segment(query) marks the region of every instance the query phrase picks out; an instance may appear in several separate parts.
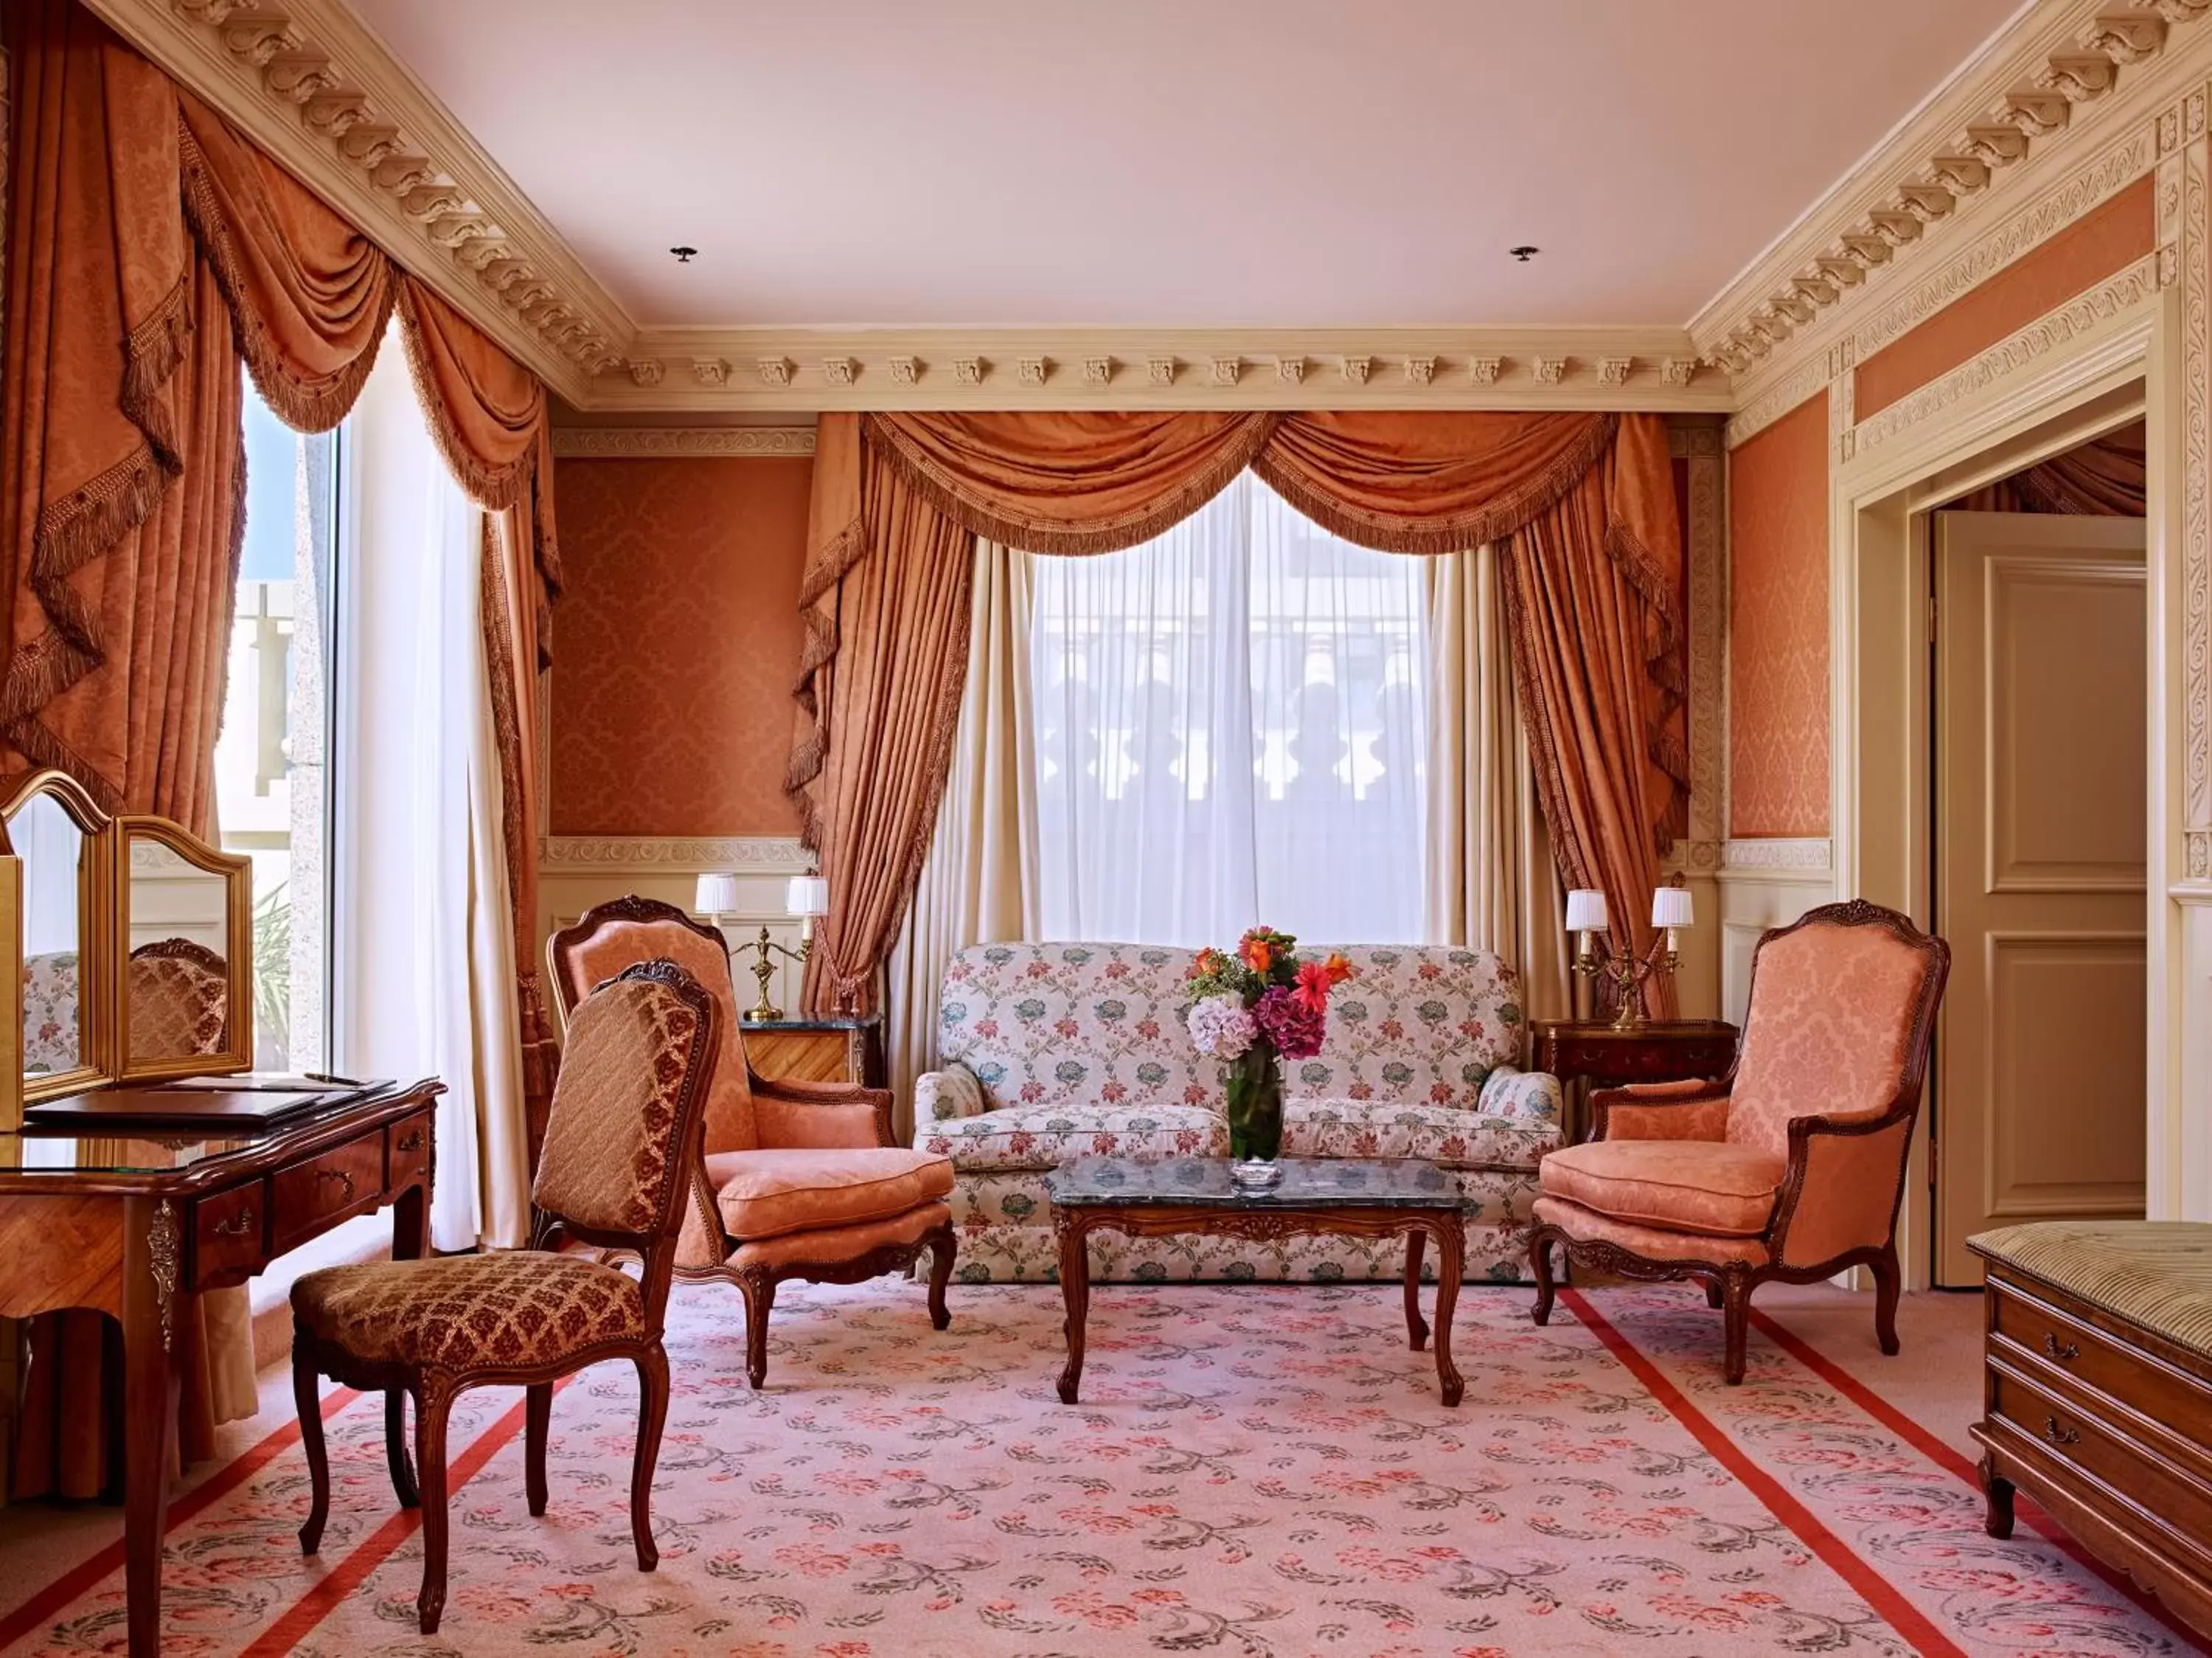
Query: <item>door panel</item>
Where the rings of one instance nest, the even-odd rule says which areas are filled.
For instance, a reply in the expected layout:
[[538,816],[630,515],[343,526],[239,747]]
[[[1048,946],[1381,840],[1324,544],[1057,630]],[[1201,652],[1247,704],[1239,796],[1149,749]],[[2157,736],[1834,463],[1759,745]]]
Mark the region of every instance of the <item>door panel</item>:
[[1947,512],[1936,515],[1935,919],[1954,949],[1954,969],[1939,1026],[1931,1109],[1936,1137],[1936,1283],[1978,1283],[1981,1271],[1963,1240],[1991,1226],[2028,1219],[2139,1216],[2143,1212],[2145,1095],[2145,856],[2147,840],[2143,527],[2141,520]]

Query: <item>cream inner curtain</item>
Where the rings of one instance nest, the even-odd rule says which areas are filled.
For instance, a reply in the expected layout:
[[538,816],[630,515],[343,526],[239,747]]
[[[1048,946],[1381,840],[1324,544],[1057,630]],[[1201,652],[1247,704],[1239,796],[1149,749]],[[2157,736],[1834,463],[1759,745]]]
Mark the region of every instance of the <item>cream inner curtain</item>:
[[902,1142],[910,1139],[914,1079],[934,1064],[934,1039],[943,970],[953,954],[972,945],[1039,936],[1038,855],[1032,747],[1030,646],[1034,609],[1032,556],[977,537],[967,674],[945,795],[908,918],[888,963],[887,1058]]
[[1564,894],[1538,801],[1510,655],[1497,548],[1488,545],[1425,560],[1430,667],[1423,903],[1425,942],[1491,949],[1516,966],[1522,978],[1526,1018],[1565,1018],[1571,1012],[1571,991],[1565,941]]

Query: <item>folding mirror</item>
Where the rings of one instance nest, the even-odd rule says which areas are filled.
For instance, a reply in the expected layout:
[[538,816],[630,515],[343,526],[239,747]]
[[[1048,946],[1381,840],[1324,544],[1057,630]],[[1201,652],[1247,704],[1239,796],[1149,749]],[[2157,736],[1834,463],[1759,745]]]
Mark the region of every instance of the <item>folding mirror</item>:
[[109,820],[75,779],[50,770],[26,778],[0,812],[9,844],[20,864],[20,925],[6,935],[21,951],[21,970],[15,976],[18,1002],[8,1022],[20,1033],[21,1097],[34,1101],[75,1092],[106,1080],[112,1049],[112,995],[109,940],[112,918]]
[[165,818],[131,815],[117,819],[122,872],[118,961],[118,1074],[124,1082],[248,1069],[252,1055],[252,981],[250,860],[212,849]]

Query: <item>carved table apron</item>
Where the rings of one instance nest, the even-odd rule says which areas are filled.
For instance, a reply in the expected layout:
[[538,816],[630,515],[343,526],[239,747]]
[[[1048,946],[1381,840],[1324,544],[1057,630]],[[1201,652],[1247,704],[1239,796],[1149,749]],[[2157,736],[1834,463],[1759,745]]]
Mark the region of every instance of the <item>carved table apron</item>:
[[[280,1255],[355,1216],[392,1206],[394,1258],[416,1259],[426,1253],[434,1145],[432,1109],[443,1084],[429,1080],[240,1138],[215,1142],[200,1134],[125,1131],[102,1136],[32,1131],[0,1138],[0,1316],[20,1318],[69,1308],[101,1311],[122,1326],[125,1426],[125,1536],[130,1654],[143,1658],[159,1653],[161,1554],[179,1393],[179,1344],[201,1292],[242,1284]],[[387,1421],[402,1407],[401,1395],[387,1394]]]
[[1141,1237],[1197,1234],[1271,1240],[1293,1235],[1343,1234],[1407,1238],[1404,1297],[1409,1349],[1419,1352],[1431,1333],[1419,1310],[1419,1284],[1425,1240],[1433,1239],[1437,1250],[1434,1352],[1443,1405],[1458,1405],[1464,1385],[1449,1353],[1451,1326],[1463,1268],[1463,1205],[1455,1189],[1451,1198],[1431,1206],[1374,1208],[1326,1201],[1237,1210],[1201,1204],[1182,1205],[1146,1201],[1054,1205],[1066,1318],[1066,1361],[1057,1386],[1062,1404],[1076,1404],[1085,1353],[1090,1289],[1087,1234],[1103,1229]]

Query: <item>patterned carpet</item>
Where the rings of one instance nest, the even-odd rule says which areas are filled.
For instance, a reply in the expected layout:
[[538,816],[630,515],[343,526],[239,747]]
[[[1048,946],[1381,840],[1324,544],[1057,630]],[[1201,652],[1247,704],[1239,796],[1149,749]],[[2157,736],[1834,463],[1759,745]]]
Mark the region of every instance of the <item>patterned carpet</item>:
[[[1548,1331],[1528,1325],[1527,1290],[1475,1289],[1462,1296],[1454,1342],[1468,1396],[1455,1411],[1437,1405],[1431,1356],[1407,1351],[1395,1287],[1102,1287],[1094,1292],[1083,1405],[1058,1404],[1059,1296],[1044,1285],[956,1289],[952,1331],[929,1332],[918,1286],[885,1281],[844,1290],[799,1287],[778,1307],[769,1390],[746,1391],[737,1298],[717,1286],[678,1287],[670,1338],[676,1392],[655,1497],[659,1571],[635,1572],[625,1510],[635,1387],[628,1367],[605,1367],[565,1387],[555,1404],[549,1514],[533,1521],[524,1507],[520,1395],[473,1394],[455,1416],[453,1588],[440,1637],[416,1634],[418,1533],[385,1483],[377,1402],[340,1392],[326,1399],[336,1485],[321,1557],[302,1560],[293,1539],[307,1495],[295,1429],[276,1435],[194,1493],[170,1534],[165,1625],[169,1655],[632,1653],[823,1658],[1190,1653],[1258,1658],[1747,1654],[2136,1655],[2198,1649],[2027,1516],[2013,1542],[1988,1539],[1964,1459],[1770,1322],[1754,1339],[1747,1385],[1721,1386],[1717,1320],[1692,1288],[1570,1291]],[[120,1550],[111,1551],[0,1622],[9,1655],[121,1649]]]

